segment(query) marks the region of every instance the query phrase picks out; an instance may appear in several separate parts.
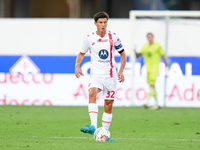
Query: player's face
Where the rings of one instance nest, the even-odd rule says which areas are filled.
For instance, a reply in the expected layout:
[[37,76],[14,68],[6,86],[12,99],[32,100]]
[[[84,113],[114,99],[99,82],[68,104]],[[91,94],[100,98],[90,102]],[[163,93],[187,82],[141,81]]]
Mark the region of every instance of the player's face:
[[107,18],[100,18],[96,21],[98,22],[95,22],[95,24],[97,27],[97,31],[102,33],[106,32],[107,24],[108,23]]
[[153,43],[153,37],[150,33],[149,35],[148,33],[147,38],[149,42],[149,43]]

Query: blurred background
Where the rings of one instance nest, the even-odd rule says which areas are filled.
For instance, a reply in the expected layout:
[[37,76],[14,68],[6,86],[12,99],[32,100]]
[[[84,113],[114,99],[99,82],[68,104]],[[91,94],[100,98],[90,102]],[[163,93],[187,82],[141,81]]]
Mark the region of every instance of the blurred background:
[[[138,149],[156,150],[173,149],[179,150],[192,149],[200,149],[200,68],[200,0],[0,0],[0,146],[0,150],[31,149],[59,149],[117,149]],[[85,39],[88,35],[96,31],[93,16],[97,11],[106,11],[110,16],[107,29],[115,32],[122,42],[127,56],[126,66],[124,71],[125,83],[117,83],[116,97],[114,103],[114,111],[113,122],[110,129],[112,137],[117,140],[117,144],[104,144],[100,146],[92,141],[93,137],[81,133],[79,129],[90,122],[87,110],[89,96],[88,87],[90,76],[90,57],[88,52],[80,65],[84,75],[78,80],[75,76],[75,66],[76,58]],[[146,104],[149,90],[146,74],[146,67],[143,57],[136,58],[134,51],[140,52],[142,46],[148,42],[146,36],[148,32],[154,33],[154,41],[160,44],[167,57],[168,63],[168,75],[162,59],[160,59],[159,72],[155,85],[159,106],[164,107],[157,111],[149,111],[141,107]],[[97,97],[97,106],[103,106],[104,102],[101,91]],[[116,70],[120,69],[120,55],[115,51]],[[98,122],[98,127],[101,127],[101,116],[104,112],[103,107],[99,107]],[[155,106],[155,101],[153,97],[149,100],[149,106]],[[6,106],[8,105],[21,105],[19,106]]]
[[[110,17],[108,25],[108,29],[117,33],[121,40],[125,49],[127,56],[127,63],[124,73],[126,77],[126,82],[122,84],[118,84],[115,106],[142,106],[146,101],[149,88],[146,79],[146,70],[143,58],[135,58],[134,49],[139,52],[144,44],[147,43],[146,35],[149,31],[153,33],[156,41],[162,46],[163,50],[167,56],[169,73],[165,78],[165,66],[161,59],[159,73],[157,80],[156,87],[158,94],[159,106],[180,107],[200,107],[200,44],[199,40],[200,30],[200,0],[94,0],[0,0],[0,95],[0,105],[44,105],[79,106],[86,106],[88,102],[88,90],[87,90],[90,71],[90,57],[87,53],[82,63],[81,67],[85,76],[77,80],[74,75],[74,67],[77,54],[78,54],[86,36],[91,33],[96,31],[93,18],[94,14],[99,11],[104,11],[108,13]],[[116,53],[116,65],[117,71],[120,66],[120,56]],[[103,101],[100,93],[98,100],[99,105],[103,106]],[[161,17],[154,16],[161,13],[166,14]],[[172,11],[173,17],[165,15]],[[152,99],[149,105],[154,105],[155,101]],[[140,17],[136,16],[139,12],[144,14]],[[183,13],[186,16],[178,16]],[[179,11],[180,14],[176,16]]]
[[13,18],[44,18],[48,17],[59,18],[89,18],[93,17],[94,13],[101,11],[105,11],[109,14],[111,18],[129,18],[129,11],[132,10],[200,10],[200,0],[122,0],[66,0],[0,0],[0,17]]

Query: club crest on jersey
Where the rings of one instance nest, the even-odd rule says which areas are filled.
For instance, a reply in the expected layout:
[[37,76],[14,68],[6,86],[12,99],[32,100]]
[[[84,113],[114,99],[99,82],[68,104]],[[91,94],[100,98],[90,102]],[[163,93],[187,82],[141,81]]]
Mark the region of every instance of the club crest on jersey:
[[148,57],[151,57],[152,56],[151,52],[148,52]]
[[102,59],[107,59],[109,55],[108,51],[104,49],[103,49],[99,51],[99,57]]

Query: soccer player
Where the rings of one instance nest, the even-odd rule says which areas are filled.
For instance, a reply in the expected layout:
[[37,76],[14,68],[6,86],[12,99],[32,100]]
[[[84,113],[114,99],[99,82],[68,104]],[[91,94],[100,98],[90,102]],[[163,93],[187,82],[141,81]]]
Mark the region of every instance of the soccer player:
[[147,36],[148,42],[150,43],[145,44],[140,52],[141,53],[138,53],[135,51],[137,57],[140,57],[142,54],[144,57],[145,63],[147,70],[147,81],[150,86],[150,90],[147,96],[147,103],[143,106],[146,108],[148,108],[148,103],[150,99],[153,96],[155,98],[156,102],[156,106],[151,108],[152,109],[159,109],[160,107],[158,106],[157,93],[155,89],[155,84],[159,69],[160,57],[160,56],[162,57],[166,67],[168,66],[167,61],[163,51],[161,47],[158,43],[154,42],[154,37],[152,33],[148,33]]
[[[103,12],[99,12],[94,15],[94,23],[97,27],[97,31],[90,34],[86,37],[83,45],[78,55],[76,60],[75,71],[75,76],[78,78],[83,75],[80,65],[83,59],[86,52],[90,52],[91,60],[91,70],[90,72],[91,76],[89,82],[89,105],[88,107],[91,125],[86,125],[86,128],[80,128],[81,132],[88,133],[93,135],[95,130],[97,129],[97,123],[98,107],[96,101],[97,94],[101,91],[103,91],[103,98],[105,99],[104,104],[104,111],[102,119],[102,126],[108,130],[112,120],[112,108],[114,100],[116,95],[117,81],[117,76],[119,82],[124,82],[125,79],[123,73],[125,67],[126,61],[126,55],[121,41],[117,35],[111,31],[107,30],[108,19],[109,17],[107,13]],[[114,54],[115,50],[119,53],[121,57],[121,66],[116,76],[116,72]],[[111,137],[109,141],[115,142]]]

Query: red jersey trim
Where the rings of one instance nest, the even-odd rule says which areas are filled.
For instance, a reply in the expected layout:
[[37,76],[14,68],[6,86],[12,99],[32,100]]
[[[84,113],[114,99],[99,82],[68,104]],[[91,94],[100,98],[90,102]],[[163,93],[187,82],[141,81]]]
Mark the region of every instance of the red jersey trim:
[[109,35],[110,49],[110,67],[111,65],[110,73],[110,77],[113,77],[113,67],[112,56],[113,42],[112,35],[109,31],[108,35]]

